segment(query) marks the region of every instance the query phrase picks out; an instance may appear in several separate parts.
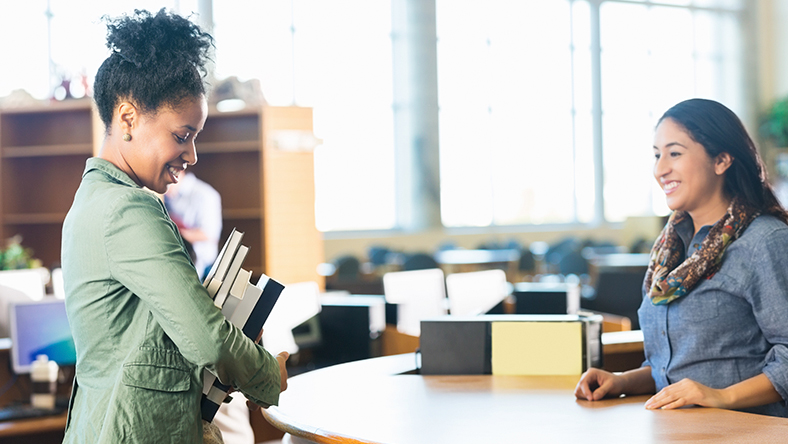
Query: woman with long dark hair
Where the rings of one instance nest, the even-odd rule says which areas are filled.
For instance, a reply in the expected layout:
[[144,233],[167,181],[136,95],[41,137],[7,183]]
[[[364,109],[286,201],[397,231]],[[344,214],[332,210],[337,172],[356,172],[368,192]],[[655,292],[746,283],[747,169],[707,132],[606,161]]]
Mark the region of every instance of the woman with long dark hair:
[[652,249],[650,263],[644,282],[644,298],[637,315],[644,334],[645,363],[639,368],[618,375],[592,368],[582,376],[575,391],[576,397],[593,401],[612,396],[655,393],[646,403],[646,409],[671,409],[691,405],[733,409],[784,417],[788,416],[788,277],[788,215],[779,203],[766,179],[764,166],[753,142],[738,117],[722,104],[711,100],[691,99],[673,106],[659,119],[654,138],[654,176],[665,194],[668,206],[673,212]]

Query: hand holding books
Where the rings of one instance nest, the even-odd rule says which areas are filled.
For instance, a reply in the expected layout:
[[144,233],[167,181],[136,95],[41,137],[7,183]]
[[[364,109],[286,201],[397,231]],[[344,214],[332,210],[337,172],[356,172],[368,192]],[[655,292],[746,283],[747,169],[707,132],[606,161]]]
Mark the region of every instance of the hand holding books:
[[[286,351],[282,351],[276,355],[276,359],[279,365],[280,371],[280,379],[281,381],[280,392],[286,391],[287,387],[287,377],[286,362],[289,357],[289,353]],[[262,407],[247,399],[247,407],[252,411],[256,411]]]
[[[241,244],[243,233],[233,230],[203,282],[215,304],[229,321],[242,330],[247,337],[259,341],[263,326],[284,287],[283,285],[263,274],[255,285],[250,282],[251,272],[240,268],[249,248]],[[232,387],[223,384],[211,373],[206,368],[204,376],[203,398],[201,402],[202,418],[210,422],[221,404],[232,390]],[[282,391],[287,387],[285,364],[289,354],[285,351],[276,356],[282,378]]]

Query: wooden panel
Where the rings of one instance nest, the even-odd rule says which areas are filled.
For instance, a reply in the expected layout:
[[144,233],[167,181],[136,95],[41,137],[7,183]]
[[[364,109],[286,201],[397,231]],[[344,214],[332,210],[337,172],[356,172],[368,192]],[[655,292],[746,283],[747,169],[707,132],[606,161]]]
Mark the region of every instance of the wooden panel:
[[261,192],[260,157],[260,152],[246,152],[200,153],[198,144],[198,163],[189,168],[197,177],[214,187],[221,196],[223,211],[255,208],[259,209],[260,196]]
[[276,150],[269,139],[279,130],[298,130],[312,133],[312,111],[308,108],[282,107],[265,107],[263,113],[263,131],[264,149],[263,168],[264,212],[266,216],[265,234],[266,242],[266,272],[285,283],[315,281],[324,289],[324,278],[317,273],[317,267],[324,259],[322,236],[315,226],[314,201],[314,161],[312,152]]
[[210,114],[206,121],[203,131],[198,136],[197,141],[198,151],[200,143],[215,143],[220,144],[224,142],[251,141],[257,141],[259,144],[259,136],[260,132],[258,112],[241,114],[235,113],[214,113]]
[[60,267],[61,253],[62,223],[53,223],[51,224],[20,224],[22,225],[9,224],[4,227],[4,232],[7,236],[22,235],[22,246],[32,250],[32,256],[42,261],[43,266],[50,268]]
[[4,206],[2,210],[4,214],[29,213],[66,213],[70,207],[75,193],[80,183],[85,164],[89,154],[85,155],[11,158],[3,159],[2,191]]
[[62,144],[80,144],[91,145],[93,141],[91,108],[89,102],[85,102],[79,109],[62,109],[58,107],[43,107],[36,112],[16,112],[12,110],[4,110],[4,129],[1,143],[3,147],[16,147],[45,145],[56,146]]

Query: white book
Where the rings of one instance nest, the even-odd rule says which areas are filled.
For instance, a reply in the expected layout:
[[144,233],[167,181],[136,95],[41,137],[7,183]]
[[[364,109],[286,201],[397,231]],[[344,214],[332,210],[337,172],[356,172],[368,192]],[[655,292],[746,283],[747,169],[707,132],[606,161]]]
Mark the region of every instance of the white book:
[[224,281],[233,259],[241,245],[242,238],[244,233],[238,231],[234,228],[228,237],[217,258],[206,276],[204,280],[204,285],[208,290],[209,294],[213,299]]
[[[248,282],[247,279],[244,290],[243,297],[234,311],[231,318],[229,318],[230,322],[239,328],[243,329],[250,315],[254,309],[263,291],[262,289]],[[257,336],[251,338],[253,339]]]
[[240,270],[244,260],[248,252],[249,248],[244,245],[240,245],[233,259],[225,277],[214,298],[214,302],[217,307],[222,308],[229,293],[230,289],[234,282]]
[[234,282],[230,289],[228,296],[222,308],[222,313],[226,319],[231,320],[233,314],[242,300],[250,279],[251,277],[251,272],[243,269],[240,269]]
[[[251,272],[240,268],[230,289],[222,312],[229,321],[242,330],[243,334],[253,340],[258,337],[266,320],[284,287],[273,279],[263,275],[255,286],[250,283]],[[203,397],[201,401],[201,417],[207,421],[212,421],[219,407],[230,391],[230,387],[223,384],[211,373],[205,368],[204,375]]]
[[222,281],[218,279],[212,278],[209,283],[206,278],[207,285],[204,284],[208,292],[212,299],[216,295],[223,282]]

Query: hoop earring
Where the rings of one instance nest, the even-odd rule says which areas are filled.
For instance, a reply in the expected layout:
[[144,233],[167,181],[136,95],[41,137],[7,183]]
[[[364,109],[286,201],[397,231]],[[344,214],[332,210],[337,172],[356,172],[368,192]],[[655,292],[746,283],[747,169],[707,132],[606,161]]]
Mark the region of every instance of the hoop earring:
[[122,140],[126,142],[132,141],[131,140],[132,138],[130,134],[128,133],[124,133],[123,137],[122,135]]

